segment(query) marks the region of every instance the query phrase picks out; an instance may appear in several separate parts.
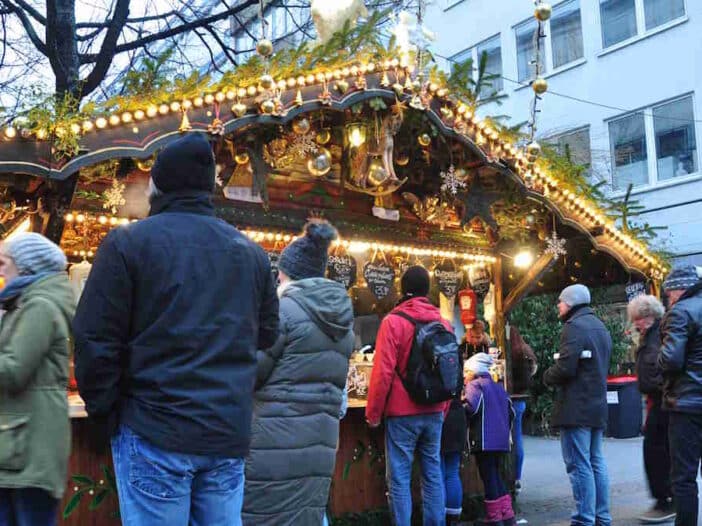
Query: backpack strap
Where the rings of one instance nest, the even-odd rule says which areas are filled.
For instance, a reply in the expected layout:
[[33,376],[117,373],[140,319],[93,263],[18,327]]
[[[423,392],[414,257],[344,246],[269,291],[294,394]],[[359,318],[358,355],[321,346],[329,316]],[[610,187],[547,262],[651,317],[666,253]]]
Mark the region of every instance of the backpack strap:
[[392,312],[389,314],[393,315],[398,316],[410,322],[413,326],[417,327],[419,324],[418,320],[415,319],[405,313],[401,311],[396,311],[398,312]]
[[[416,337],[419,330],[422,324],[417,320],[405,313],[400,311],[395,312],[391,312],[390,315],[394,315],[402,318],[411,323],[414,327],[414,334],[412,340],[410,351],[410,355],[412,353],[412,349],[416,344]],[[407,392],[410,392],[406,385],[406,380],[399,371],[399,362],[396,366],[395,371],[397,375],[400,379]]]

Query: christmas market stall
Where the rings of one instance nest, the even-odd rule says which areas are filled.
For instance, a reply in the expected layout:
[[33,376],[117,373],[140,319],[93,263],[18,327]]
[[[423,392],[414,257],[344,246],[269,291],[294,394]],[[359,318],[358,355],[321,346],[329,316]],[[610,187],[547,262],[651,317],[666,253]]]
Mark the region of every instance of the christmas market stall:
[[[118,98],[97,113],[76,112],[58,120],[38,119],[0,130],[0,173],[3,237],[29,230],[42,232],[60,243],[71,261],[70,275],[78,297],[102,238],[113,228],[124,228],[146,216],[149,171],[158,150],[185,133],[208,134],[217,160],[217,186],[214,200],[218,216],[236,226],[267,250],[274,270],[281,251],[297,235],[308,218],[318,216],[330,220],[342,235],[331,250],[328,277],[343,283],[354,301],[356,344],[349,371],[349,412],[343,420],[329,509],[335,517],[386,506],[382,431],[369,431],[363,418],[376,334],[381,321],[398,300],[398,280],[406,266],[424,265],[434,278],[431,297],[459,335],[479,317],[485,320],[500,356],[496,373],[510,387],[509,312],[530,291],[552,291],[573,282],[596,286],[642,282],[656,289],[666,265],[625,224],[618,223],[601,205],[580,169],[537,143],[476,114],[476,91],[458,67],[452,76],[427,68],[400,47],[386,48],[373,38],[374,16],[367,23],[345,29],[317,47],[274,53],[270,41],[259,41],[259,56],[216,83],[205,84],[195,77],[177,82],[165,92]],[[109,458],[89,452],[90,429],[77,394],[71,391],[74,438],[71,479],[66,498],[67,524],[107,524],[116,504]],[[481,491],[474,468],[466,462],[466,498]],[[548,87],[537,78],[533,88],[540,97]]]

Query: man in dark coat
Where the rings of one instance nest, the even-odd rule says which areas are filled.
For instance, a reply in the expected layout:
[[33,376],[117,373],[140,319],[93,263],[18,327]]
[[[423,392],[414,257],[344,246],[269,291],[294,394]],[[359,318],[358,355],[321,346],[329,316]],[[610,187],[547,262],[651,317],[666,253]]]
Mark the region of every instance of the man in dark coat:
[[664,408],[670,412],[669,433],[672,467],[672,480],[673,498],[677,510],[676,526],[698,526],[698,490],[696,480],[700,465],[702,446],[702,283],[694,266],[683,266],[673,270],[663,284],[671,308],[662,320],[661,327],[662,344],[659,361],[664,377],[663,398]]
[[559,315],[564,324],[556,363],[543,374],[544,382],[557,388],[552,425],[560,430],[562,453],[571,484],[576,505],[576,510],[570,524],[580,526],[610,526],[612,521],[609,509],[609,487],[608,472],[603,453],[603,435],[607,420],[607,375],[612,349],[611,336],[603,323],[590,308],[590,291],[585,285],[577,284],[565,288],[560,295],[558,305]]
[[211,146],[201,134],[189,134],[163,149],[151,170],[150,218],[112,230],[100,246],[74,320],[77,383],[90,417],[109,422],[122,521],[135,526],[182,525],[191,524],[240,525],[244,480],[244,459],[249,449],[253,389],[256,376],[256,350],[274,344],[278,333],[278,302],[269,262],[264,251],[231,226],[215,217],[211,196],[214,186],[215,165]]

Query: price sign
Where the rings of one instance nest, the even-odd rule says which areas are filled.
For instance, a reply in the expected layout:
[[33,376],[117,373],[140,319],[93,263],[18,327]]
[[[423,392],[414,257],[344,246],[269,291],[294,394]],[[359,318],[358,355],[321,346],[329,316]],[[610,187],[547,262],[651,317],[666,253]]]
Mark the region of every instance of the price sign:
[[439,290],[447,297],[455,297],[463,281],[463,272],[455,267],[454,265],[437,265],[434,269],[434,274]]
[[646,293],[646,288],[644,282],[635,282],[637,283],[632,283],[626,286],[625,290],[628,302],[631,302],[636,296],[642,295]]
[[379,301],[389,295],[393,287],[395,276],[394,268],[383,262],[374,263],[368,262],[364,265],[363,276],[370,290]]
[[357,262],[352,256],[346,255],[330,255],[328,259],[327,274],[328,278],[342,284],[347,290],[355,284],[357,273]]

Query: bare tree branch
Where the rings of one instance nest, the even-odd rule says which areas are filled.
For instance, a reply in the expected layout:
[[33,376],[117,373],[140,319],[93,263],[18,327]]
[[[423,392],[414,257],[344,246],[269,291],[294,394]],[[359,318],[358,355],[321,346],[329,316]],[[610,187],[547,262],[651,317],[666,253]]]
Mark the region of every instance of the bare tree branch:
[[15,5],[9,0],[0,0],[6,7],[9,10],[18,17],[27,35],[39,52],[46,56],[47,54],[47,48],[44,42],[40,39],[27,15],[23,9]]

